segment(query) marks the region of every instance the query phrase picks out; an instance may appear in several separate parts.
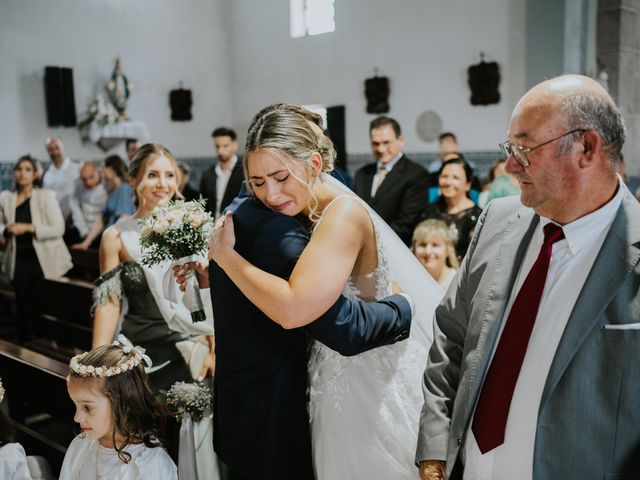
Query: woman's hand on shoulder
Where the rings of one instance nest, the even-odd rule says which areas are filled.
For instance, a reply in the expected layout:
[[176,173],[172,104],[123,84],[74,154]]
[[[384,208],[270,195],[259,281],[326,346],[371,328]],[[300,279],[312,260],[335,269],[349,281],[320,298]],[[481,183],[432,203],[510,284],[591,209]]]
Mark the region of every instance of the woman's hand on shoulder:
[[232,214],[228,212],[216,221],[209,243],[209,258],[219,264],[223,262],[229,252],[234,250],[235,242],[236,241]]

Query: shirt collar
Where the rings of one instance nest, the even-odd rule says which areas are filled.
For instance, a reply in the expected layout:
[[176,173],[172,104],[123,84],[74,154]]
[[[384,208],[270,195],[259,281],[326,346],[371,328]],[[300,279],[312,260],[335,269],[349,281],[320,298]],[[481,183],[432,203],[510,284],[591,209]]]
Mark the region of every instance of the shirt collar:
[[225,171],[223,171],[220,165],[220,162],[217,162],[215,168],[217,176],[218,175],[230,175],[230,174],[238,161],[238,159],[237,155],[235,155],[229,160],[230,164],[230,167]]
[[379,170],[383,167],[387,169],[387,170],[391,170],[398,162],[402,157],[404,155],[402,151],[399,154],[390,161],[385,164],[380,162],[377,162],[377,170]]
[[[594,243],[600,235],[610,227],[623,200],[624,194],[624,188],[620,176],[618,176],[618,188],[616,193],[613,198],[599,209],[568,224],[562,226],[562,228],[572,254],[575,254],[583,248]],[[541,244],[544,237],[543,228],[550,223],[555,223],[550,219],[542,216],[536,233]]]
[[71,162],[71,160],[67,157],[65,157],[59,168],[55,166],[55,165],[52,161],[51,165],[55,168],[53,169],[60,171],[66,168]]

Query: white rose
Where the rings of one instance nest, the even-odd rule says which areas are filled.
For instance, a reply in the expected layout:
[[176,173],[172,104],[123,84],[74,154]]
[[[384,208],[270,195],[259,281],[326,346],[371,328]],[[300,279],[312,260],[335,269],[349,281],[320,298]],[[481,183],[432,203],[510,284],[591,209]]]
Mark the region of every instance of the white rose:
[[161,219],[163,220],[156,221],[153,225],[153,231],[159,234],[164,234],[169,228],[169,223],[167,220]]
[[195,213],[191,215],[191,225],[193,228],[197,228],[201,226],[204,220],[203,216],[199,214]]

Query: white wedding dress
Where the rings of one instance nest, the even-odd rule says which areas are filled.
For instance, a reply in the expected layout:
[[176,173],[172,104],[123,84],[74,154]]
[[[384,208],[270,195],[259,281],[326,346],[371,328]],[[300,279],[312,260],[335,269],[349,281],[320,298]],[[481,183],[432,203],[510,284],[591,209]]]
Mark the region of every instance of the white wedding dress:
[[365,276],[351,277],[343,293],[348,299],[379,300],[391,294],[391,285],[393,280],[416,301],[410,336],[407,340],[375,349],[353,357],[345,357],[318,342],[312,343],[309,362],[310,402],[309,406],[315,474],[318,480],[374,480],[417,479],[418,473],[414,461],[420,414],[423,403],[422,378],[432,337],[432,321],[433,313],[444,292],[417,261],[406,246],[376,214],[366,207],[372,220],[376,236],[378,263],[374,272]]

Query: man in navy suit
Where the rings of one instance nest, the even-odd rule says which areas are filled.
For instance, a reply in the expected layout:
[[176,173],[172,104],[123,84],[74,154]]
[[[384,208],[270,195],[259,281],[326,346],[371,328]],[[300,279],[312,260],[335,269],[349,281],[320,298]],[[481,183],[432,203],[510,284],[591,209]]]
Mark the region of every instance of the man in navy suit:
[[[230,480],[269,479],[288,480],[314,479],[307,407],[307,334],[344,355],[354,355],[376,347],[406,339],[409,335],[412,311],[408,297],[401,294],[388,297],[379,302],[352,301],[342,297],[321,317],[303,329],[285,330],[267,317],[245,297],[221,268],[212,261],[209,266],[209,282],[211,286],[216,337],[216,375],[214,387],[214,446],[219,458],[230,468]],[[247,195],[245,188],[229,207],[233,213],[237,252],[257,267],[283,278],[288,278],[309,239],[308,229],[295,218],[277,213]]]

